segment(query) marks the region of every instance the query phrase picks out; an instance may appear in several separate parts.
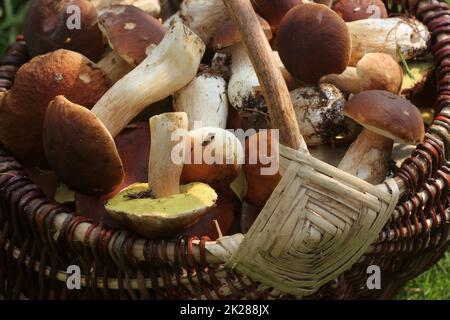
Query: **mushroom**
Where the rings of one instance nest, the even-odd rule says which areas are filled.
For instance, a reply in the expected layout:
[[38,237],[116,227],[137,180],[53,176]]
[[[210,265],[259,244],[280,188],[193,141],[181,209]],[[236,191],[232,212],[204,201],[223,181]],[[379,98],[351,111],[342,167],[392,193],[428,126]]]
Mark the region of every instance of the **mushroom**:
[[343,109],[346,101],[341,91],[331,84],[322,84],[319,86],[307,86],[290,91],[291,97],[299,127],[302,128],[302,134],[308,146],[315,146],[330,143],[339,134],[345,129]]
[[310,1],[304,0],[280,0],[276,1],[270,0],[251,0],[252,4],[256,12],[268,22],[273,29],[273,30],[277,30],[281,21],[285,15],[289,10],[297,5],[305,3]]
[[[354,67],[365,54],[373,52],[386,53],[394,57],[399,61],[403,58],[407,60],[418,57],[427,53],[430,36],[427,27],[417,20],[406,17],[394,17],[396,18],[376,19],[366,19],[346,23],[351,36],[352,50],[349,65]],[[329,72],[332,73],[340,73],[338,72]]]
[[146,58],[148,53],[158,45],[164,37],[166,30],[159,21],[152,16],[140,9],[130,5],[115,5],[102,10],[98,14],[98,18],[99,26],[105,36],[108,40],[110,47],[132,66],[137,66]]
[[382,0],[341,0],[333,6],[333,10],[345,21],[348,22],[359,20],[368,19],[374,18],[379,19],[387,18],[388,16],[387,10]]
[[193,183],[180,186],[180,178],[183,167],[183,162],[179,163],[173,161],[173,155],[174,149],[180,142],[173,138],[176,131],[187,129],[188,123],[187,115],[183,113],[168,113],[150,118],[150,126],[152,142],[149,163],[149,183],[140,183],[131,185],[106,203],[105,207],[111,217],[144,236],[151,238],[157,238],[175,235],[197,222],[208,210],[214,206],[217,200],[217,195],[214,189],[203,183]]
[[157,17],[161,14],[161,9],[160,0],[90,0],[94,5],[98,11],[100,11],[111,6],[116,5],[127,5],[136,7],[149,14],[152,16]]
[[315,83],[324,75],[335,73],[339,74],[343,72],[347,66],[350,57],[351,43],[349,32],[345,23],[338,15],[329,8],[321,4],[309,3],[297,5],[293,8],[285,15],[280,24],[277,36],[278,51],[281,59],[286,68],[293,77],[302,81]]
[[244,154],[243,147],[240,140],[230,131],[219,128],[208,127],[204,127],[189,132],[187,139],[187,145],[185,153],[185,164],[183,169],[182,178],[183,183],[196,182],[203,182],[215,186],[227,186],[237,178],[241,170],[242,164],[244,160]]
[[26,39],[30,55],[35,56],[43,54],[59,49],[66,49],[78,52],[84,55],[95,62],[100,59],[104,51],[104,44],[102,35],[97,25],[97,13],[95,7],[87,0],[36,0],[31,2],[24,24],[24,35]]
[[219,74],[213,72],[210,68],[205,66],[200,71],[194,79],[184,88],[175,93],[173,97],[173,107],[175,111],[188,113],[189,123],[189,130],[201,127],[216,127],[225,129],[227,124],[228,112],[227,84],[224,78]]
[[378,184],[384,181],[388,169],[394,141],[400,141],[405,143],[414,144],[420,143],[424,140],[425,130],[420,111],[412,104],[408,100],[387,91],[377,90],[369,90],[357,94],[347,102],[344,108],[344,114],[365,127],[356,140],[350,147],[344,157],[339,164],[338,168],[370,183],[374,184]]
[[4,98],[0,110],[0,140],[7,150],[13,153],[20,162],[27,165],[35,165],[46,169],[48,164],[44,153],[42,135],[43,122],[49,102],[58,95],[64,95],[73,101],[90,108],[99,100],[108,89],[110,84],[106,74],[88,59],[77,52],[61,49],[44,55],[38,56],[22,66],[17,72],[14,85]]
[[348,67],[341,75],[328,75],[321,78],[321,83],[332,83],[343,90],[349,93],[357,93],[366,90],[384,90],[398,94],[402,88],[403,76],[403,70],[396,60],[391,55],[384,53],[368,53],[358,62],[356,67]]
[[[113,151],[114,143],[112,139],[137,115],[148,106],[169,96],[189,83],[194,77],[196,73],[205,49],[204,43],[191,31],[182,24],[174,24],[161,42],[141,64],[114,85],[95,105],[90,112],[63,98],[56,99],[49,107],[47,111],[43,133],[45,151],[50,164],[62,181],[73,190],[87,194],[94,193],[109,193],[121,180],[123,173],[116,160],[117,150]],[[92,153],[96,154],[102,159],[110,159],[102,165],[92,157]],[[114,174],[108,173],[109,166],[115,170]],[[76,128],[83,128],[83,130],[73,130]]]
[[[264,99],[260,87],[259,81],[250,59],[242,42],[241,34],[233,22],[229,20],[219,30],[213,40],[213,48],[216,50],[225,51],[231,53],[231,76],[228,85],[228,98],[231,105],[240,113],[258,113],[258,109],[264,106]],[[270,25],[264,20],[260,18],[261,25],[265,32],[267,38],[270,39],[272,36]]]

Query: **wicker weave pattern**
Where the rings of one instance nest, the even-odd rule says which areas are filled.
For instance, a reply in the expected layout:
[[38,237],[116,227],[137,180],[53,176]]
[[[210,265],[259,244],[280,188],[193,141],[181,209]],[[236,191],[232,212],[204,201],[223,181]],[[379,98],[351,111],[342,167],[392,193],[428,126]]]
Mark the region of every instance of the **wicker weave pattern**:
[[265,284],[299,297],[313,294],[323,285],[330,281],[357,262],[377,236],[391,215],[398,201],[399,191],[396,184],[392,179],[377,187],[360,180],[312,157],[306,152],[283,148],[280,156],[292,162],[280,183],[248,233],[238,250],[226,265],[236,269]]

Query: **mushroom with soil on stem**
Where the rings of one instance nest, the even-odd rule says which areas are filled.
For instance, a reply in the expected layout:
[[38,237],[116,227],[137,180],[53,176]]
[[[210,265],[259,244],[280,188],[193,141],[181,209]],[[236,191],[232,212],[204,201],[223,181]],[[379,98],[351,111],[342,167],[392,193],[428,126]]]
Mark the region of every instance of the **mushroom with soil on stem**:
[[[51,103],[46,114],[43,133],[45,151],[50,164],[55,172],[67,186],[76,191],[88,194],[93,193],[108,193],[122,180],[123,174],[116,150],[113,139],[127,125],[146,107],[169,96],[189,83],[195,76],[205,49],[204,43],[195,34],[182,24],[174,24],[161,42],[141,64],[116,83],[95,105],[90,111],[61,97]],[[104,163],[96,161],[96,157],[103,159]],[[114,173],[108,172],[108,168],[114,169]],[[85,163],[91,163],[90,167]]]
[[385,180],[393,147],[394,141],[400,141],[405,143],[414,144],[424,141],[425,129],[420,111],[412,104],[408,100],[387,91],[377,90],[369,90],[357,94],[348,101],[344,108],[344,114],[364,127],[363,130],[356,140],[350,147],[344,157],[339,164],[338,168],[373,184],[378,184]]
[[398,94],[402,88],[403,76],[403,70],[399,64],[391,55],[384,53],[368,53],[357,63],[356,67],[348,67],[343,73],[338,75],[334,74],[325,76],[321,78],[320,82],[325,83],[330,83],[334,84],[339,88],[348,93],[356,93],[367,90],[384,90]]
[[189,130],[194,130],[196,125],[202,127],[215,127],[225,129],[227,124],[229,104],[227,94],[227,83],[221,75],[212,71],[208,66],[203,66],[195,78],[184,88],[176,92],[173,96],[173,107],[175,111],[187,113],[189,121]]
[[40,167],[44,170],[48,165],[43,146],[42,131],[45,114],[50,102],[58,95],[64,95],[75,102],[90,108],[97,102],[110,87],[110,83],[106,74],[91,61],[82,55],[76,52],[61,49],[44,55],[38,56],[22,66],[16,73],[14,85],[6,95],[0,108],[0,142],[23,164]]
[[178,130],[183,130],[187,132],[188,121],[186,113],[168,113],[150,118],[150,126],[152,142],[149,163],[149,178],[148,183],[142,183],[131,185],[106,203],[106,209],[112,218],[124,224],[144,236],[151,238],[159,238],[176,235],[196,222],[211,208],[216,204],[217,196],[215,190],[203,183],[193,183],[180,186],[180,178],[183,168],[183,162],[176,162],[173,158],[173,153],[178,144],[185,144],[173,138],[173,134]]
[[381,19],[388,18],[387,10],[382,0],[339,0],[332,8],[344,21],[349,22],[358,20],[369,19]]
[[334,12],[329,8],[320,4],[308,3],[298,5],[293,8],[285,15],[280,24],[277,36],[278,51],[281,59],[286,68],[293,77],[299,80],[306,82],[316,83],[322,76],[334,73],[338,74],[343,72],[346,68],[350,59],[351,45],[350,35],[347,27],[344,21]]
[[[232,107],[236,109],[239,117],[246,117],[245,113],[255,114],[259,114],[260,109],[264,108],[264,100],[257,74],[255,72],[250,59],[242,42],[241,34],[235,24],[231,21],[227,21],[218,31],[213,41],[213,47],[215,50],[224,51],[231,53],[231,76],[228,85],[228,98]],[[271,40],[272,34],[271,29],[266,21],[260,18],[259,22],[263,29],[267,38]]]
[[87,0],[35,0],[30,3],[24,25],[24,35],[26,39],[29,52],[31,56],[36,56],[60,49],[65,49],[79,52],[95,62],[100,59],[104,51],[104,44],[102,35],[97,25],[97,12],[94,6]]

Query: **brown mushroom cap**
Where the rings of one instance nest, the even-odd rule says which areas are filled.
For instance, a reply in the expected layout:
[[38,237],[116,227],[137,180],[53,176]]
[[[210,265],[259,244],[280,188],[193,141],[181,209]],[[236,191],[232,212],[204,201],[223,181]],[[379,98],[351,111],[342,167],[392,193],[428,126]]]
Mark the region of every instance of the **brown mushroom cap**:
[[416,144],[423,141],[425,133],[424,123],[419,109],[406,99],[387,91],[379,90],[372,90],[362,92],[352,97],[347,103],[344,108],[344,114],[368,129],[378,134],[396,141],[400,141],[405,143]]
[[[98,61],[101,57],[104,51],[104,44],[102,34],[97,25],[97,13],[95,8],[89,0],[35,0],[31,2],[25,21],[24,28],[24,33],[31,56],[39,55],[62,48],[78,52],[84,55],[94,61]],[[68,28],[68,22],[70,22],[76,17],[74,12],[67,9],[72,6],[80,9],[81,28]]]
[[105,194],[110,192],[123,181],[124,174],[121,160],[112,137],[107,130],[94,114],[84,107],[71,102],[62,96],[58,96],[50,103],[45,117],[43,135],[45,152],[52,168],[65,184],[75,191],[87,194]]
[[135,66],[141,63],[147,56],[147,49],[156,46],[164,37],[166,30],[162,24],[155,18],[141,9],[131,5],[114,5],[101,11],[98,16],[99,26],[103,33],[107,38],[112,48],[125,60],[130,64]]
[[346,68],[350,59],[351,47],[351,38],[345,22],[334,12],[326,6],[319,4],[310,3],[306,4],[301,4],[291,9],[281,21],[277,36],[278,50],[280,57],[289,73],[297,79],[310,82],[316,82],[323,76],[329,74],[341,74]]
[[382,0],[341,0],[334,5],[333,9],[344,21],[349,22],[353,21],[366,19],[371,18],[387,18],[388,16],[387,10]]
[[[219,29],[216,34],[213,40],[212,45],[213,49],[217,51],[229,47],[242,41],[242,37],[240,32],[236,25],[235,25],[233,21],[229,20],[223,24]],[[262,18],[258,16],[258,18],[268,40],[272,39],[272,33],[271,28],[268,22]]]
[[253,7],[258,14],[268,21],[272,28],[277,29],[281,21],[285,15],[289,10],[297,5],[304,3],[304,0],[279,0],[275,1],[271,0],[252,0]]
[[0,140],[7,149],[11,152],[23,163],[43,167],[47,166],[42,143],[42,127],[48,104],[58,95],[63,95],[75,103],[91,108],[109,88],[110,83],[105,73],[94,65],[90,60],[78,53],[61,49],[48,54],[36,57],[21,67],[16,74],[14,86],[7,94],[0,109]]

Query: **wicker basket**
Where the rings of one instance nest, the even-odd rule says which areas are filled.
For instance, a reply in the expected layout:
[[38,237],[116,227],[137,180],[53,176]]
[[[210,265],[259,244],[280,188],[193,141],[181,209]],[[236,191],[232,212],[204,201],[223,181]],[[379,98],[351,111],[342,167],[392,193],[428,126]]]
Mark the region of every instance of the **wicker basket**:
[[[446,3],[433,0],[396,3],[389,7],[391,13],[405,13],[407,9],[427,25],[432,35],[432,51],[435,56],[439,90],[434,123],[430,126],[425,140],[402,165],[395,178],[377,187],[366,183],[310,156],[307,152],[281,147],[281,159],[287,168],[283,178],[247,235],[237,234],[210,241],[207,237],[157,241],[140,238],[129,231],[113,229],[72,213],[66,208],[47,199],[39,188],[31,182],[18,162],[6,152],[0,150],[0,294],[15,300],[23,295],[31,299],[276,299],[284,298],[329,299],[365,299],[393,297],[404,284],[437,262],[449,245],[450,212],[448,208],[450,177],[450,95],[448,70],[450,66],[450,10]],[[11,47],[0,61],[0,86],[6,90],[11,86],[16,69],[27,60],[26,45],[20,41]],[[66,284],[66,268],[75,264],[82,268],[82,290],[68,290]],[[381,290],[369,290],[366,285],[369,265],[377,265],[382,269]]]

